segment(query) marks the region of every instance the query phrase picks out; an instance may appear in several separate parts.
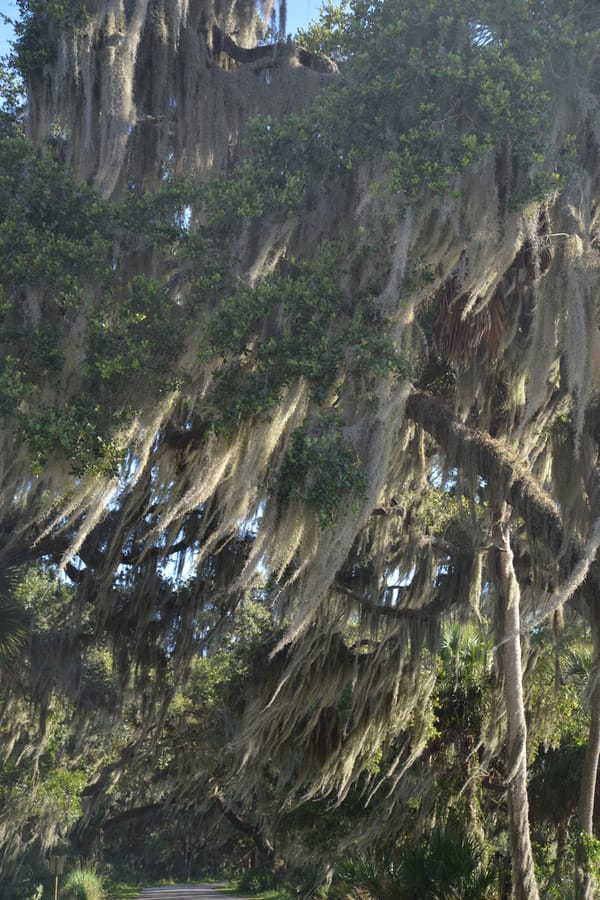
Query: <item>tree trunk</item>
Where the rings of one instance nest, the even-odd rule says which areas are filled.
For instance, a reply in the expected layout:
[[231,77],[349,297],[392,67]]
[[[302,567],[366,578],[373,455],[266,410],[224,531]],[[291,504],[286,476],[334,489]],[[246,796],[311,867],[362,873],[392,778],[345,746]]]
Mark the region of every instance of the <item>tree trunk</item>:
[[262,865],[268,868],[273,868],[275,851],[273,846],[269,840],[265,837],[259,824],[249,822],[241,818],[230,806],[226,804],[222,790],[216,789],[214,793],[214,799],[217,806],[223,815],[235,829],[245,834],[253,840],[254,844]]
[[540,900],[535,876],[528,815],[526,736],[527,732],[523,695],[520,629],[520,591],[513,564],[513,555],[510,545],[510,522],[511,508],[505,503],[496,510],[493,529],[499,588],[502,626],[499,638],[499,650],[503,672],[503,688],[507,719],[508,768],[507,791],[512,870],[512,888],[514,900]]
[[561,821],[557,824],[556,839],[556,856],[554,870],[554,876],[555,884],[561,884],[563,877],[564,863],[568,847],[569,825],[570,819],[566,819]]
[[[585,753],[578,808],[578,821],[580,832],[591,837],[593,836],[593,820],[597,775],[600,758],[600,635],[598,627],[593,624],[592,631],[594,650],[592,669],[589,676],[591,716],[589,737]],[[583,841],[579,839],[577,849],[576,894],[577,900],[593,900],[595,893],[595,886],[589,868],[587,853]]]

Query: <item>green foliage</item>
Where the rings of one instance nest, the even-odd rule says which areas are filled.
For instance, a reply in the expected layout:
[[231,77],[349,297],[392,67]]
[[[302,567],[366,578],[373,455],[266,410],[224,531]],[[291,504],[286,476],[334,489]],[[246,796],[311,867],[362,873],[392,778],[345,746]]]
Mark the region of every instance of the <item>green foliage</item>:
[[11,415],[19,405],[24,398],[33,391],[33,387],[25,383],[25,374],[19,360],[11,355],[7,355],[2,362],[4,371],[0,371],[0,414],[5,415]]
[[72,870],[67,876],[62,886],[61,895],[67,900],[104,900],[105,896],[102,880],[94,871],[82,868]]
[[23,101],[23,86],[18,74],[0,58],[0,138],[22,133]]
[[142,372],[151,382],[153,372],[163,372],[165,358],[171,359],[181,340],[180,331],[170,315],[171,305],[167,291],[154,278],[144,275],[137,275],[126,285],[125,298],[120,294],[116,302],[109,302],[98,310],[90,319],[90,342],[88,366],[97,371],[101,379],[105,381],[123,376],[130,378],[135,372]]
[[274,220],[283,219],[302,208],[307,199],[312,203],[315,195],[315,182],[321,182],[331,172],[340,172],[340,165],[335,150],[324,141],[319,122],[309,116],[291,113],[278,120],[268,116],[256,117],[248,121],[245,148],[247,157],[236,165],[229,175],[205,184],[200,192],[205,206],[209,211],[211,228],[223,235],[229,234],[233,221],[260,218],[267,214]]
[[[169,377],[173,379],[172,362],[183,342],[183,314],[163,284],[134,267],[123,273],[113,262],[113,244],[118,240],[125,247],[135,244],[137,251],[161,245],[166,256],[185,236],[182,226],[174,223],[182,198],[177,185],[137,208],[128,198],[119,209],[103,201],[85,185],[76,185],[52,153],[38,154],[17,132],[0,139],[0,328],[4,351],[0,363],[0,414],[20,430],[30,450],[32,469],[37,473],[58,453],[70,461],[74,473],[93,470],[116,474],[125,451],[114,434],[131,417],[131,379],[138,379],[145,389],[160,393]],[[79,394],[73,401],[61,395],[48,402],[64,371],[76,366]],[[81,323],[75,345],[72,339],[72,326]],[[34,313],[22,303],[25,290]],[[111,389],[111,403],[105,404],[107,382]],[[135,213],[146,218],[143,230]]]
[[270,613],[260,601],[247,597],[241,601],[236,618],[220,634],[220,641],[210,654],[196,658],[185,688],[175,694],[170,707],[170,714],[192,726],[193,731],[197,726],[202,730],[208,727],[217,732],[215,720],[229,712],[241,702],[247,681],[255,667],[263,664],[266,645],[272,641],[273,627]]
[[18,573],[10,570],[0,570],[0,674],[11,671],[26,641],[32,621],[30,613],[21,601],[17,591],[18,581]]
[[591,876],[593,885],[596,889],[600,883],[600,840],[589,834],[584,832],[580,832],[578,837],[584,857],[586,866],[586,870]]
[[[336,891],[349,892],[351,897],[358,899],[366,896],[375,897],[382,900],[386,897],[387,885],[382,884],[385,878],[385,870],[391,868],[387,858],[379,859],[374,855],[361,856],[343,860],[337,865],[335,883]],[[392,873],[392,881],[395,880]],[[395,885],[392,889],[397,889]]]
[[[373,7],[360,1],[351,6],[351,41],[354,49],[337,100],[360,124],[346,150],[349,165],[355,154],[362,155],[373,140],[384,140],[389,149],[395,187],[411,196],[425,184],[437,191],[447,190],[453,175],[468,167],[483,153],[507,140],[515,150],[526,152],[536,142],[545,97],[540,87],[541,67],[538,55],[527,48],[527,55],[506,45],[500,22],[496,21],[495,4],[478,5],[477,14],[464,3],[430,4],[424,14],[421,3],[380,3]],[[476,24],[483,36],[478,40],[473,32]],[[368,74],[375,58],[377,72]]]
[[438,658],[442,677],[447,690],[454,692],[459,690],[467,692],[472,689],[480,690],[489,684],[492,661],[492,650],[487,636],[477,632],[473,626],[463,626],[451,622],[445,628]]
[[241,876],[237,882],[237,887],[240,891],[249,892],[254,895],[260,892],[264,892],[275,888],[278,880],[277,876],[272,870],[266,869],[257,869],[253,868],[248,870]]
[[374,853],[343,861],[336,870],[336,881],[339,889],[348,891],[351,897],[361,900],[368,898],[375,900],[448,900],[455,897],[464,900],[480,900],[491,895],[493,872],[486,865],[483,852],[476,842],[459,828],[455,825],[435,829],[424,843],[407,845],[400,853]]
[[87,772],[80,770],[70,770],[52,766],[47,776],[39,785],[35,795],[33,811],[38,813],[47,806],[51,810],[63,827],[67,831],[76,823],[82,814],[81,793],[87,783]]
[[38,76],[42,73],[44,65],[49,64],[55,59],[57,28],[77,25],[83,22],[87,14],[86,0],[16,0],[20,15],[15,24],[16,41],[15,46],[15,63],[20,73],[29,78]]
[[[88,186],[75,184],[60,159],[65,136],[59,122],[44,152],[35,151],[22,136],[18,79],[4,68],[0,74],[6,100],[0,112],[0,409],[2,425],[24,438],[34,475],[58,457],[74,471],[119,475],[127,450],[119,437],[143,391],[147,407],[186,375],[174,368],[189,334],[201,343],[196,375],[213,377],[200,413],[222,435],[272,411],[299,379],[310,387],[310,418],[288,438],[286,453],[269,486],[282,503],[300,502],[312,508],[321,528],[335,527],[340,504],[365,495],[365,472],[347,436],[342,398],[355,391],[368,405],[379,381],[411,377],[410,360],[394,346],[392,324],[380,304],[381,286],[360,279],[367,254],[380,254],[377,275],[386,279],[388,256],[347,223],[310,259],[283,258],[259,281],[236,280],[230,255],[241,228],[272,229],[289,218],[336,202],[364,171],[386,159],[385,185],[373,185],[373,195],[391,186],[408,203],[428,189],[443,194],[485,154],[503,154],[520,174],[520,200],[558,188],[578,155],[573,137],[550,163],[545,156],[549,72],[564,75],[567,57],[586,65],[598,36],[592,3],[452,0],[354,0],[346,8],[327,4],[321,22],[302,33],[301,41],[338,59],[343,72],[307,114],[253,120],[243,161],[226,174],[195,187],[172,178],[166,165],[162,190],[142,198],[135,190],[119,204],[106,204]],[[217,562],[191,600],[162,581],[138,609],[125,575],[114,629],[125,622],[135,635],[122,654],[139,654],[144,616],[160,631],[163,613],[158,595],[163,589],[198,647],[181,686],[164,677],[162,729],[135,747],[135,765],[109,788],[107,803],[127,808],[146,799],[159,805],[193,780],[192,804],[231,775],[231,748],[244,697],[268,669],[275,633],[269,614],[258,600],[241,603],[230,628]],[[59,683],[56,669],[35,690],[44,695],[45,733],[34,761],[30,752],[7,759],[0,773],[1,803],[30,826],[68,830],[78,820],[87,779],[114,765],[124,747],[131,752],[148,711],[133,705],[121,730],[89,740],[85,752],[77,748],[75,712],[66,698],[97,698],[108,708],[120,662],[103,634],[104,620],[94,632],[78,622],[82,658],[75,685]],[[505,824],[475,771],[482,730],[493,714],[489,645],[477,633],[450,629],[445,633],[437,663],[438,684],[426,716],[436,723],[425,748],[426,763],[414,779],[430,791],[434,761],[438,769],[434,809],[467,809],[467,798],[477,802],[467,813],[501,834]],[[460,830],[449,826],[394,854],[359,857],[339,868],[339,879],[355,897],[485,897],[491,880],[482,849]],[[573,680],[556,685],[554,653],[541,633],[537,667],[527,686],[534,760],[532,779],[533,812],[544,825],[561,815],[539,788],[544,779],[574,788],[565,775],[575,773],[587,721]],[[35,646],[41,659],[73,628],[66,591],[51,589],[39,573],[29,572],[15,597],[1,603],[0,668],[19,655],[35,609]],[[452,601],[459,595],[461,570],[473,564],[471,536],[484,512],[449,490],[431,486],[420,503],[413,486],[405,488],[414,530],[453,541],[458,550],[434,575],[438,601],[449,583]],[[53,60],[59,29],[83,22],[85,3],[22,0],[16,59],[31,86]],[[366,813],[358,801],[355,808],[323,812],[317,825],[294,821],[308,844],[321,853],[332,829],[346,836]],[[272,761],[265,758],[264,796],[249,798],[250,809],[282,818]],[[156,817],[143,852],[163,864],[177,828]],[[31,711],[40,700],[23,676],[17,751],[32,743]],[[419,258],[409,263],[410,284],[426,288],[438,278],[436,268]],[[378,625],[368,637],[357,629],[357,673],[379,640]],[[373,753],[371,774],[381,774],[398,744]],[[91,898],[93,875],[82,872],[72,895]],[[218,650],[202,642],[217,620],[221,629]],[[158,694],[145,660],[136,676]],[[402,547],[392,547],[389,572],[398,567]],[[192,625],[181,612],[184,602],[195,605]],[[166,670],[172,646],[167,639],[160,647]],[[253,888],[264,884],[262,873],[252,873]]]
[[465,834],[458,825],[449,825],[444,829],[434,829],[426,844],[408,848],[402,853],[399,861],[400,881],[403,898],[417,900],[428,898],[460,898],[464,900],[480,900],[492,896],[494,873],[486,864],[483,850],[472,837]]
[[305,47],[315,53],[324,54],[338,61],[342,62],[348,55],[351,38],[349,31],[351,22],[346,3],[336,3],[331,0],[326,0],[321,4],[318,21],[313,21],[306,27],[298,30],[295,40],[299,45]]
[[277,481],[277,493],[281,500],[293,499],[301,500],[314,508],[321,529],[334,526],[340,501],[348,493],[362,494],[366,488],[364,475],[357,454],[345,443],[339,415],[333,415],[322,419],[315,430],[309,431],[308,424],[294,432]]
[[0,882],[0,889],[2,893],[3,900],[43,900],[47,895],[44,891],[44,882],[48,882],[47,871],[47,863],[42,866],[31,866],[27,861],[19,870],[18,875],[10,881]]
[[102,409],[88,397],[82,396],[78,401],[61,410],[51,407],[41,407],[22,417],[23,434],[29,448],[32,471],[39,475],[47,462],[58,454],[64,454],[71,464],[73,474],[81,474],[85,471],[96,471],[116,476],[126,450],[109,437],[104,437],[106,422]]
[[346,377],[408,377],[410,367],[405,354],[399,353],[387,334],[389,323],[378,310],[375,299],[367,294],[352,299],[338,285],[330,273],[344,251],[341,247],[325,247],[312,265],[288,263],[294,271],[293,275],[272,274],[253,287],[242,285],[221,304],[208,328],[206,344],[201,352],[220,354],[225,361],[210,397],[216,410],[215,425],[220,430],[228,430],[234,423],[275,407],[284,390],[300,377],[306,379],[317,402],[321,403],[334,388],[338,390]]
[[18,604],[5,597],[0,597],[0,615],[1,619],[0,630],[0,670],[9,671],[14,664],[16,658],[26,639],[30,623],[30,615]]
[[578,65],[590,59],[599,24],[582,3],[539,3],[515,0],[510,3],[432,2],[423,7],[422,2],[353,0],[346,5],[324,4],[320,21],[299,34],[299,40],[313,51],[329,53],[342,62],[342,75],[321,102],[318,114],[320,143],[332,149],[347,168],[372,154],[373,145],[382,148],[389,158],[392,182],[396,190],[411,199],[425,186],[443,193],[455,183],[455,176],[472,166],[483,154],[508,149],[530,174],[526,193],[531,197],[558,186],[557,173],[544,165],[545,125],[550,114],[547,76],[565,68],[574,51],[580,55]]
[[559,646],[551,637],[550,629],[541,630],[532,638],[535,649],[535,668],[527,685],[531,724],[535,740],[530,742],[532,757],[538,748],[545,755],[550,748],[561,748],[566,751],[571,747],[583,746],[586,742],[589,725],[589,714],[585,707],[584,698],[585,679],[583,672],[587,658],[587,641],[583,640],[576,624],[569,624]]
[[11,759],[7,760],[0,769],[0,799],[5,809],[9,809],[16,822],[35,822],[50,835],[69,832],[82,815],[81,793],[87,783],[88,773],[80,768],[67,768],[63,761],[64,742],[68,728],[56,703],[51,703],[47,712],[49,727],[46,746],[40,746],[39,769],[30,754],[16,763]]
[[108,885],[108,895],[115,898],[115,900],[138,900],[140,893],[142,887],[138,884],[131,884],[120,881],[115,883],[111,881]]
[[66,584],[57,583],[52,571],[47,571],[44,567],[30,566],[18,573],[18,580],[14,587],[14,596],[16,601],[29,611],[35,619],[35,633],[48,632],[62,624],[67,610],[72,600],[71,591]]

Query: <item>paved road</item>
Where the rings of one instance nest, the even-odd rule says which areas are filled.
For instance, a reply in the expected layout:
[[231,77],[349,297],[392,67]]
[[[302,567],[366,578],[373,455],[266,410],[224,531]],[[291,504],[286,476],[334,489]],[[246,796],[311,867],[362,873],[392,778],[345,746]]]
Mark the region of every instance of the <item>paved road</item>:
[[220,885],[212,884],[197,884],[193,885],[178,885],[149,888],[144,888],[138,900],[241,900],[228,893],[224,893],[214,890]]

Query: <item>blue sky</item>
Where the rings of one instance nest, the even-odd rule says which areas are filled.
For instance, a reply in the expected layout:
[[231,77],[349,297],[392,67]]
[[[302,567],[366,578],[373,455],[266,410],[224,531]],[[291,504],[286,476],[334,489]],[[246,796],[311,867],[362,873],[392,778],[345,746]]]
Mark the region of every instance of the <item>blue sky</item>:
[[288,0],[287,5],[287,18],[286,29],[288,33],[295,34],[298,29],[307,25],[310,20],[318,18],[319,11],[322,0]]
[[[8,42],[12,35],[12,29],[6,26],[2,20],[0,20],[0,56],[5,54],[9,49]],[[0,13],[3,13],[11,18],[15,18],[18,11],[14,0],[0,0]]]
[[[301,27],[306,25],[310,20],[318,16],[321,0],[288,0],[287,11],[287,32],[293,34]],[[12,36],[12,30],[0,20],[0,56],[5,54],[9,49],[8,42]],[[18,11],[14,0],[0,0],[0,12],[14,19]]]

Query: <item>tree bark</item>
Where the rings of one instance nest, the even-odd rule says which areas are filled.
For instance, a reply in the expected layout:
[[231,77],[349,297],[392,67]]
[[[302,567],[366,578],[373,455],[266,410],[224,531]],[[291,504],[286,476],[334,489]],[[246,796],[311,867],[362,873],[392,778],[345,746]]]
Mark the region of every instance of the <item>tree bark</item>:
[[508,774],[507,783],[507,793],[512,871],[512,890],[514,900],[540,900],[535,875],[530,835],[527,784],[527,760],[526,749],[527,729],[523,696],[520,627],[520,590],[513,564],[513,555],[510,543],[510,521],[511,509],[506,503],[495,507],[493,531],[502,625],[499,636],[499,650],[503,673],[503,688],[507,719]]
[[502,486],[502,491],[527,522],[530,530],[543,535],[549,553],[557,557],[564,555],[565,560],[581,555],[581,549],[572,540],[568,553],[564,552],[564,532],[559,508],[555,501],[530,471],[524,466],[519,458],[506,444],[484,432],[466,425],[443,400],[421,391],[413,390],[407,400],[406,415],[434,438],[446,453],[450,453],[455,464],[463,468],[474,467],[479,474]]
[[243,819],[226,803],[222,790],[216,789],[214,795],[214,799],[217,806],[223,815],[235,829],[243,833],[252,839],[260,858],[262,864],[268,868],[273,866],[275,852],[272,844],[264,835],[260,826]]
[[[590,730],[584,758],[578,809],[578,821],[580,832],[591,837],[593,836],[593,821],[597,776],[600,759],[600,634],[598,626],[592,626],[592,633],[594,648],[592,668],[589,676],[590,692]],[[590,872],[586,849],[580,837],[577,848],[576,889],[576,900],[594,900],[596,886]]]
[[165,809],[165,802],[156,802],[139,807],[136,807],[125,811],[105,820],[101,827],[105,830],[116,826],[128,821],[132,821],[138,819],[161,812]]
[[222,53],[243,64],[257,65],[256,71],[260,70],[261,63],[266,67],[278,64],[286,53],[294,57],[300,65],[325,74],[337,74],[339,70],[337,64],[325,55],[313,53],[302,47],[297,46],[288,41],[281,41],[271,44],[248,48],[242,47],[235,43],[229,35],[215,24],[212,30],[212,40],[213,54]]

